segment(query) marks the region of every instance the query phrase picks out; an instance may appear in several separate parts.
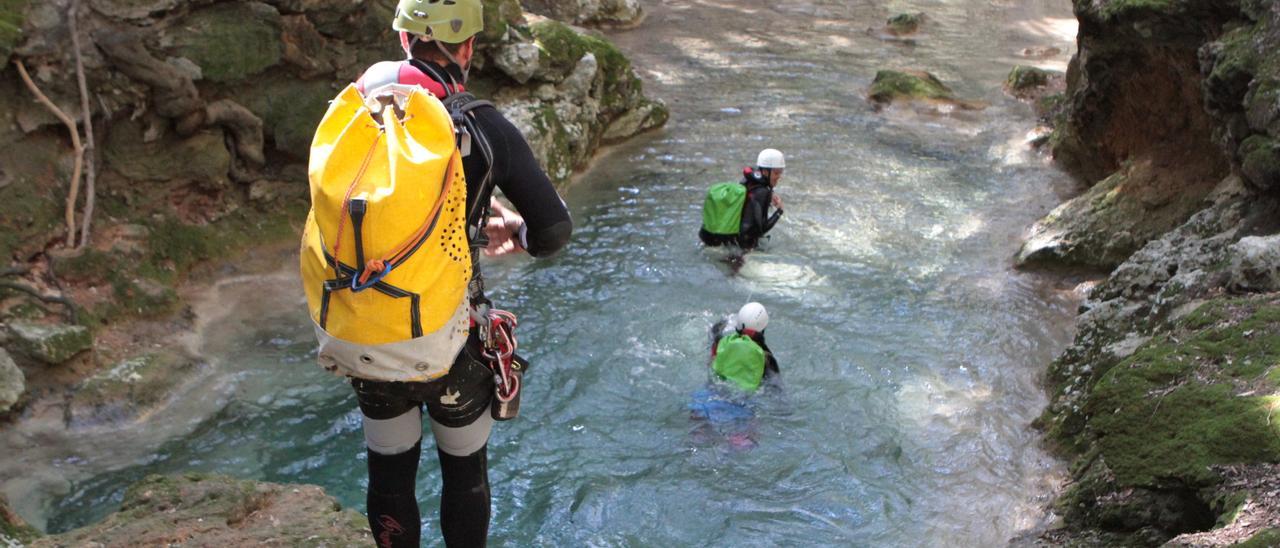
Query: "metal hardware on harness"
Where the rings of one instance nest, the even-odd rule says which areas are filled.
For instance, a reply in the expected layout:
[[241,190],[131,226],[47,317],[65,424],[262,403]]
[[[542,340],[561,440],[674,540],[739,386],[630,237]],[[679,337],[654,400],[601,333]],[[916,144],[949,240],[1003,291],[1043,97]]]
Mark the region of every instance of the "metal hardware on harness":
[[[482,345],[481,354],[494,375],[495,385],[495,400],[491,413],[495,420],[507,420],[517,417],[519,410],[519,400],[523,370],[523,366],[515,358],[515,353],[518,347],[515,330],[518,324],[516,316],[511,312],[492,308],[486,303],[480,305],[484,312],[477,324]],[[480,316],[480,311],[476,309],[475,313]]]

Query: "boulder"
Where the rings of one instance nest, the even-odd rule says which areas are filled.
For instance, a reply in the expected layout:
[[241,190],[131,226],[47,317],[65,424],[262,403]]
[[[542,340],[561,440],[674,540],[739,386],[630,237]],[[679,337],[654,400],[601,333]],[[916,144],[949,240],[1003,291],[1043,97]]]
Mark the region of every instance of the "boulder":
[[1012,69],[1006,80],[1005,87],[1012,93],[1016,95],[1023,94],[1045,86],[1049,84],[1052,74],[1050,71],[1031,66],[1019,65]]
[[1238,290],[1257,291],[1280,291],[1280,234],[1262,237],[1255,236],[1243,238],[1231,246],[1229,251],[1231,259],[1230,269],[1230,286]]
[[869,99],[878,105],[884,105],[902,100],[938,100],[949,101],[954,100],[953,92],[932,74],[920,71],[904,71],[882,70],[877,72],[869,93]]
[[308,485],[292,485],[250,481],[221,476],[188,474],[181,476],[150,476],[128,488],[118,511],[96,524],[57,535],[37,539],[30,544],[31,548],[44,547],[101,545],[110,546],[157,546],[180,545],[216,546],[256,546],[275,545],[333,547],[370,545],[372,541],[365,516],[353,510],[345,510],[319,487]]
[[4,348],[0,348],[0,415],[8,412],[24,393],[26,388],[24,375]]
[[86,327],[78,325],[52,324],[43,324],[20,320],[11,322],[9,328],[12,335],[12,348],[16,351],[36,360],[52,365],[60,364],[83,352],[91,349],[93,344],[93,336]]
[[886,31],[891,34],[897,36],[901,36],[916,33],[924,19],[925,15],[922,13],[900,13],[889,18],[886,23]]
[[1184,186],[1172,185],[1148,162],[1141,162],[1116,173],[1095,185],[1083,194],[1059,206],[1033,226],[1030,235],[1017,254],[1016,261],[1019,266],[1048,266],[1063,265],[1093,267],[1109,270],[1116,267],[1145,244],[1182,224],[1204,205],[1204,200],[1215,187],[1215,182],[1203,181]]

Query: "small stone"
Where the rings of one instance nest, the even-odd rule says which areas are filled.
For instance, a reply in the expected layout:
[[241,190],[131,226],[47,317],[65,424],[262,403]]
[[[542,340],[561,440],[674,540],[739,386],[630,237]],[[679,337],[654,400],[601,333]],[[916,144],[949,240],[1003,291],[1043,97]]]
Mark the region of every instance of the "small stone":
[[21,397],[25,390],[25,376],[4,348],[0,348],[0,414],[8,412]]

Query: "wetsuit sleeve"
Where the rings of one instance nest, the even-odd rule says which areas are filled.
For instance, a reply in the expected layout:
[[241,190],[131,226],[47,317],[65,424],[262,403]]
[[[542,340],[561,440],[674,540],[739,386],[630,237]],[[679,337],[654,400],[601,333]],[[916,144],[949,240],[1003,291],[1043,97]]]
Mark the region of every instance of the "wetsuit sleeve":
[[758,190],[749,190],[742,217],[739,234],[739,246],[745,249],[752,249],[757,247],[759,239],[764,233],[765,215],[768,201],[761,202],[760,197],[762,193]]
[[542,257],[554,254],[566,245],[572,232],[572,222],[568,211],[548,177],[536,160],[526,140],[516,127],[495,109],[483,108],[475,111],[494,152],[493,178],[496,185],[524,219],[525,226],[522,232],[523,244],[531,256]]
[[766,234],[773,228],[780,219],[784,210],[778,209],[767,219],[764,226],[763,233]]

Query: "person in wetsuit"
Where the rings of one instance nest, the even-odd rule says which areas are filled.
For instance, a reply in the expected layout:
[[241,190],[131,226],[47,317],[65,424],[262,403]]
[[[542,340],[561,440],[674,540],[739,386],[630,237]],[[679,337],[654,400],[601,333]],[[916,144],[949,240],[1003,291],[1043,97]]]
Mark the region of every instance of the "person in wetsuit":
[[[418,547],[421,541],[420,514],[414,490],[421,451],[422,410],[425,406],[437,447],[442,479],[440,526],[446,546],[484,546],[487,540],[490,517],[490,493],[487,470],[487,441],[495,421],[490,410],[495,388],[494,374],[483,357],[476,327],[446,375],[430,382],[387,382],[351,377],[362,417],[368,458],[367,516],[375,542],[382,547]],[[573,229],[569,212],[518,129],[493,106],[485,104],[467,112],[476,131],[463,162],[467,185],[466,213],[473,256],[507,254],[523,250],[535,257],[547,257],[565,246]],[[475,35],[483,29],[483,0],[453,0],[441,3],[400,0],[393,25],[410,60],[375,64],[360,78],[359,89],[427,77],[430,91],[448,96],[463,90],[475,47]],[[490,198],[495,185],[515,208],[513,212]],[[473,264],[473,283],[479,279],[479,264]]]
[[[755,169],[745,169],[742,182],[747,188],[738,234],[734,235],[713,234],[704,227],[699,230],[699,239],[708,246],[736,245],[745,251],[749,251],[758,247],[760,239],[770,231],[780,219],[783,213],[782,200],[773,190],[781,180],[785,167],[785,158],[782,152],[775,149],[764,149],[758,155]],[[771,205],[775,209],[772,214],[768,213]]]
[[[728,381],[752,392],[764,382],[775,380],[780,373],[776,358],[766,343],[764,332],[770,318],[764,306],[757,302],[750,302],[743,306],[734,318],[735,325],[732,330],[728,329],[728,320],[721,320],[712,327],[712,338],[711,352],[713,373],[720,379]],[[763,354],[762,367],[750,362],[750,357],[743,365],[724,363],[728,356],[720,356],[720,350],[724,348],[722,342],[726,337],[735,335],[745,338],[744,342],[749,346],[753,343]],[[733,360],[743,360],[734,356]]]

